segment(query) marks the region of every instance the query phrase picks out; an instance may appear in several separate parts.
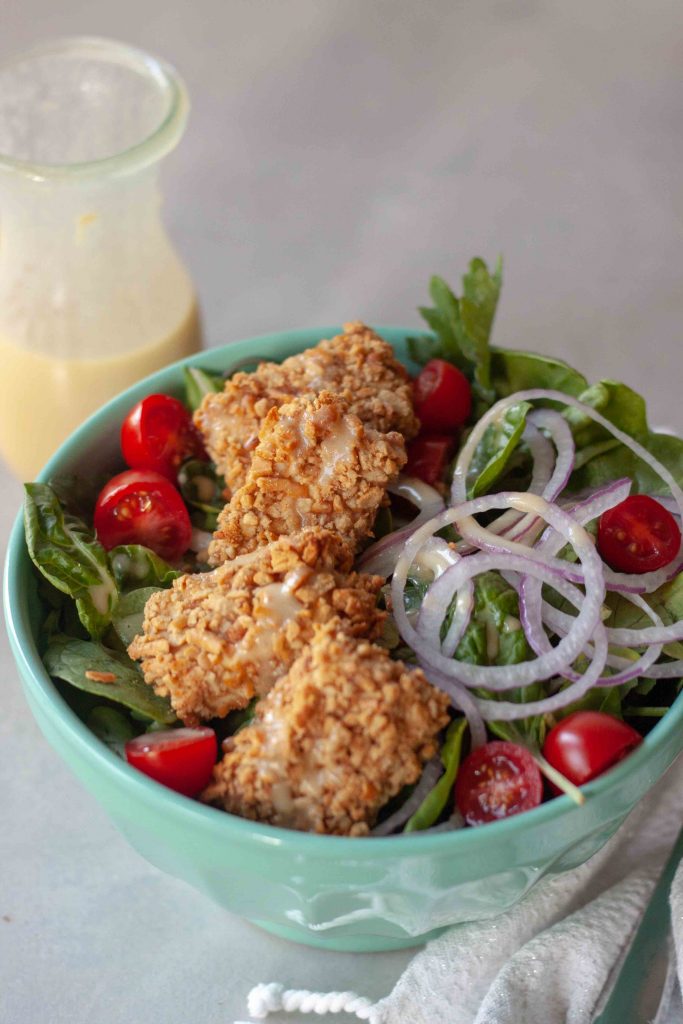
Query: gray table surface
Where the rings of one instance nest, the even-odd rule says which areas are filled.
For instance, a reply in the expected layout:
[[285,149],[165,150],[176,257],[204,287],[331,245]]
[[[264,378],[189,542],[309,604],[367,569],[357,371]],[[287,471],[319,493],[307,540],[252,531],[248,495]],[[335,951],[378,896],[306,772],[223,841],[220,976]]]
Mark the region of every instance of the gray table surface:
[[[56,34],[99,34],[130,41],[172,60],[184,74],[194,102],[187,136],[164,170],[167,223],[199,286],[209,346],[279,328],[364,318],[370,322],[414,324],[433,271],[455,280],[472,254],[506,257],[505,287],[496,332],[497,342],[565,355],[591,377],[618,376],[646,394],[654,422],[683,430],[678,358],[682,308],[683,8],[676,2],[489,0],[380,0],[226,0],[101,2],[24,0],[0,13],[0,57]],[[0,1018],[3,1024],[139,1024],[227,1024],[246,1015],[244,995],[259,980],[278,979],[295,986],[352,987],[375,998],[388,991],[410,956],[404,953],[363,956],[318,953],[276,940],[215,907],[186,886],[158,873],[132,851],[43,740],[27,711],[4,635],[0,639],[3,697],[0,721]],[[20,500],[20,483],[0,469],[0,533],[4,540]]]

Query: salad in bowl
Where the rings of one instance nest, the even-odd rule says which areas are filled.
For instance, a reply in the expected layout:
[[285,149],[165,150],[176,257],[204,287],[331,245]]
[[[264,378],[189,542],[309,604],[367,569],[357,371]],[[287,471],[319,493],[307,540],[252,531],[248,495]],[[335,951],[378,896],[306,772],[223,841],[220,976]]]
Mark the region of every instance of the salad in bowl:
[[[9,554],[6,594],[10,635],[38,719],[145,856],[277,933],[334,948],[388,948],[422,939],[435,928],[501,910],[547,871],[568,868],[593,853],[681,749],[679,685],[683,676],[683,554],[681,546],[683,440],[649,429],[643,399],[623,383],[589,381],[561,360],[494,347],[490,341],[502,274],[473,259],[459,299],[440,278],[432,279],[427,336],[351,322],[340,331],[287,335],[204,353],[140,383],[85,425],[26,492],[24,518]],[[30,589],[30,631],[18,607]]]

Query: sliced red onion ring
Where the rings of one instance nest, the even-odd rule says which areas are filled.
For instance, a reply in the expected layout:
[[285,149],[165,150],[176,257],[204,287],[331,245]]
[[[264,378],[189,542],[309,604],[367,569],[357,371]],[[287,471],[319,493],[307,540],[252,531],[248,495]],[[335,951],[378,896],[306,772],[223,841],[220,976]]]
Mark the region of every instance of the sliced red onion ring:
[[434,488],[415,477],[400,476],[398,480],[388,488],[390,492],[405,499],[418,508],[418,515],[411,523],[385,536],[364,551],[357,563],[358,569],[366,573],[388,577],[392,572],[403,545],[417,529],[445,507],[444,499]]
[[[603,426],[609,433],[632,451],[652,469],[668,487],[680,515],[683,516],[683,492],[671,472],[638,442],[614,425],[594,409],[572,397],[552,389],[529,389],[500,400],[478,421],[459,455],[453,476],[452,499],[454,503],[463,501],[466,495],[467,472],[474,452],[486,429],[512,405],[523,401],[548,400],[580,410],[584,415]],[[633,574],[611,573],[610,587],[620,586],[632,588],[636,592],[652,592],[683,568],[683,542],[680,551],[670,567],[648,574]],[[463,536],[470,531],[470,523],[459,525]]]
[[443,766],[439,758],[434,758],[426,764],[425,768],[412,793],[402,805],[392,814],[380,824],[371,829],[370,836],[388,836],[396,829],[404,825],[421,804],[443,773]]
[[[561,674],[564,667],[577,657],[600,624],[600,612],[605,592],[601,561],[588,534],[566,513],[539,497],[515,492],[504,492],[476,499],[440,513],[417,531],[408,542],[397,564],[392,582],[392,599],[394,616],[400,635],[427,664],[468,687],[481,687],[492,691],[523,687],[541,679]],[[509,666],[478,666],[452,660],[441,653],[438,634],[430,644],[422,638],[409,622],[403,606],[403,592],[410,566],[422,543],[431,535],[450,523],[460,524],[464,517],[499,508],[514,508],[523,512],[534,512],[556,529],[574,548],[581,562],[587,586],[587,596],[576,618],[573,630],[549,653],[535,660]],[[462,559],[446,571],[454,583],[453,592],[473,575],[491,568],[504,568],[540,576],[551,583],[558,572],[556,567],[534,556],[533,550],[525,549],[525,557],[511,555],[492,557],[483,553]],[[477,558],[471,570],[466,567]],[[563,569],[567,569],[569,563],[562,563]]]
[[[547,623],[557,635],[565,635],[572,628],[574,617],[558,610],[545,602],[539,602],[540,593],[528,575],[522,581],[520,588],[520,616],[527,639],[536,654],[540,655],[553,648],[543,628],[543,623]],[[618,659],[625,664],[619,666],[621,670],[612,676],[603,676],[596,680],[595,686],[605,687],[620,685],[647,673],[661,655],[662,645],[658,644],[651,647],[635,661],[631,662],[625,659]],[[584,594],[565,580],[555,588],[578,609],[584,601]],[[626,598],[644,609],[655,624],[661,626],[661,619],[647,604],[635,595],[626,595]],[[579,679],[579,674],[569,667],[564,672],[564,677],[574,682]],[[583,651],[588,656],[593,658],[594,652],[590,644]],[[609,642],[610,630],[605,630]],[[531,592],[531,601],[526,599]]]
[[470,735],[470,746],[472,750],[486,743],[486,729],[481,715],[476,705],[475,699],[466,688],[447,676],[423,662],[418,658],[418,663],[429,681],[450,696],[453,706],[464,714],[467,719]]
[[[551,479],[555,462],[555,456],[552,444],[540,431],[534,424],[527,421],[521,440],[526,443],[532,459],[532,476],[528,489],[529,493],[542,494]],[[513,510],[508,510],[500,515],[488,528],[492,533],[509,535],[516,540],[526,533],[529,525],[536,521],[534,516],[523,516]]]
[[667,662],[652,667],[647,674],[649,678],[655,679],[678,678],[683,677],[683,660]]
[[597,624],[594,635],[595,653],[594,659],[586,673],[575,682],[546,698],[532,702],[520,703],[497,701],[476,700],[477,707],[486,721],[511,721],[535,715],[551,713],[579,700],[594,686],[604,666],[607,653],[607,641],[603,624]]

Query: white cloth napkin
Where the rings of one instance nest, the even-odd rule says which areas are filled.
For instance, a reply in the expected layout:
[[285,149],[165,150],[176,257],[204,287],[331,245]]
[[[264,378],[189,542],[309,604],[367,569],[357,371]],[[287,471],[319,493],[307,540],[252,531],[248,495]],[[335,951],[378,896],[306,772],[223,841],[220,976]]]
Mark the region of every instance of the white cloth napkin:
[[[543,880],[517,906],[494,920],[455,926],[418,952],[387,997],[374,1004],[352,993],[312,993],[271,984],[257,986],[249,995],[249,1011],[253,1019],[263,1019],[272,1011],[296,1010],[299,1015],[344,1011],[375,1024],[556,1024],[590,1024],[609,990],[683,820],[683,757],[649,795],[643,799],[617,833],[590,861],[573,871]],[[673,949],[666,993],[655,1024],[683,1024],[681,985],[683,978],[683,866],[679,867],[671,893]]]

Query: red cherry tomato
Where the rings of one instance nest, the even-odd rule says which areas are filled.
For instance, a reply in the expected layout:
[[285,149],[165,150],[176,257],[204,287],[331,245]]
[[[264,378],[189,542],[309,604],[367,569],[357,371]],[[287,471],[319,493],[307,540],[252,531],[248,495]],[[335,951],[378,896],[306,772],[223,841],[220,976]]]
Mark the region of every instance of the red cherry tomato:
[[602,774],[627,755],[642,742],[642,737],[635,729],[611,715],[597,711],[578,711],[561,720],[547,735],[543,750],[543,754],[547,761],[575,785],[581,785]]
[[144,734],[128,741],[124,746],[128,763],[156,781],[186,796],[196,796],[210,781],[217,754],[217,742],[215,732],[207,727],[183,728]]
[[507,817],[534,808],[540,804],[543,794],[543,784],[539,769],[529,752],[524,748],[513,743],[502,741],[494,741],[483,745],[468,755],[458,773],[455,786],[456,806],[469,825],[477,825]]
[[443,359],[432,359],[424,367],[414,382],[414,394],[415,410],[424,430],[438,432],[454,431],[463,425],[470,416],[472,404],[471,388],[466,376],[456,367]]
[[618,505],[602,514],[599,521],[597,541],[598,550],[605,562],[614,570],[629,573],[644,573],[659,569],[667,565],[676,557],[681,545],[681,530],[670,512],[654,499],[646,495],[631,495]]
[[201,439],[193,424],[189,412],[179,400],[165,394],[152,394],[143,399],[132,408],[124,420],[121,430],[121,446],[124,459],[131,468],[153,470],[175,482],[178,470],[182,462],[189,457],[206,458]]
[[152,471],[128,470],[112,478],[101,491],[97,499],[94,512],[94,524],[98,539],[108,549],[123,544],[139,544],[149,547],[161,557],[171,561],[178,559],[187,549],[191,540],[192,528],[189,514],[179,493],[165,477]]
[[420,435],[408,445],[407,450],[408,459],[405,470],[406,474],[416,476],[430,485],[442,480],[454,445],[454,438],[450,436],[424,433]]

